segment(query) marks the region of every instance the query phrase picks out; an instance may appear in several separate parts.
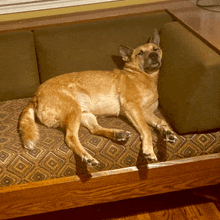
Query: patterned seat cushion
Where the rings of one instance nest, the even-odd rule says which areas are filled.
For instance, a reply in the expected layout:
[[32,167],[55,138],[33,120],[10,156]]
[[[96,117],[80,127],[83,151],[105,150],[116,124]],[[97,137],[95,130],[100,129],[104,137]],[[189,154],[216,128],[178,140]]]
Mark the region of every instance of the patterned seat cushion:
[[[18,100],[13,100],[0,102],[0,187],[49,179],[76,175],[86,175],[91,172],[101,171],[122,168],[132,166],[139,166],[147,163],[145,159],[140,155],[141,142],[138,134],[131,124],[125,119],[113,117],[105,118],[98,118],[99,123],[105,127],[111,127],[123,129],[131,131],[132,135],[128,142],[123,145],[112,141],[104,137],[93,135],[85,128],[81,127],[79,133],[80,140],[89,153],[100,161],[100,165],[96,167],[87,167],[77,158],[73,154],[64,142],[65,131],[61,129],[50,129],[37,122],[40,130],[40,140],[34,150],[27,150],[23,149],[18,132],[17,127],[19,116],[30,99],[20,99]],[[178,136],[178,141],[174,144],[164,142],[152,128],[153,141],[156,153],[160,161],[172,160],[189,157],[220,152],[220,132],[201,134],[193,134],[182,136]],[[157,114],[162,117],[158,110]]]

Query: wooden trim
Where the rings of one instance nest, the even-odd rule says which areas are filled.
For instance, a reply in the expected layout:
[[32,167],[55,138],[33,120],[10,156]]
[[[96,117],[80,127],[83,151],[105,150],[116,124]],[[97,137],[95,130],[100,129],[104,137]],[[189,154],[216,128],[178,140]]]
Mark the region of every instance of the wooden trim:
[[92,174],[92,177],[87,181],[83,181],[77,176],[72,177],[55,179],[32,183],[0,188],[0,219],[5,219],[48,212],[59,210],[115,201],[175,191],[203,186],[212,185],[220,183],[220,153],[211,155],[197,157],[173,161],[150,164],[144,168],[131,167],[117,170],[107,171]]
[[188,5],[188,1],[176,0],[175,1],[171,0],[160,2],[143,4],[139,5],[127,6],[117,8],[103,9],[91,11],[72,13],[52,15],[53,16],[44,16],[35,18],[23,19],[17,19],[8,21],[0,20],[0,33],[12,31],[17,31],[30,30],[49,27],[64,25],[74,24],[78,23],[94,21],[99,20],[106,20],[121,17],[135,15],[155,12],[164,11],[168,8],[175,9],[175,8],[184,7]]
[[[57,15],[71,14],[75,13],[84,12],[82,13],[106,9],[121,8],[119,7],[133,6],[145,4],[158,3],[164,2],[166,1],[171,2],[171,0],[137,0],[136,1],[132,0],[116,0],[112,2],[105,2],[97,4],[84,5],[82,6],[64,7],[56,9],[41,10],[32,12],[18,13],[0,15],[0,20],[3,21],[21,20],[23,19],[36,18],[52,16]],[[173,1],[181,1],[179,0],[172,0]]]
[[[219,54],[220,54],[220,46],[218,45],[214,45],[214,43],[210,42],[210,40],[206,38],[201,34],[193,28],[193,26],[188,24],[188,22],[182,20],[178,14],[179,13],[175,13],[175,9],[174,11],[170,10],[165,10],[173,19],[174,20],[178,21],[178,22],[191,32],[197,37],[211,48],[216,52]],[[202,10],[199,8],[195,8],[195,11]]]
[[57,1],[51,0],[39,0],[35,1],[31,0],[27,0],[23,1],[19,0],[14,1],[8,0],[4,0],[6,1],[1,1],[0,8],[0,14],[4,14],[19,13],[35,11],[44,10],[48,10],[60,8],[78,6],[82,6],[94,4],[102,4],[106,2],[120,1],[124,1],[122,0],[74,0],[76,1],[70,0],[64,0],[66,1],[60,0],[55,0]]

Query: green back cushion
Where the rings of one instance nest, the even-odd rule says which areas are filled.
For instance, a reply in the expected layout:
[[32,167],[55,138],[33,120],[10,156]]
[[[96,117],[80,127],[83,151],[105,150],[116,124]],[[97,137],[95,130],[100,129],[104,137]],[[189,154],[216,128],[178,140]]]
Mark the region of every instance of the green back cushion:
[[214,129],[220,128],[220,55],[214,51],[189,31],[177,22],[173,22],[165,25],[161,30],[161,44],[163,51],[163,63],[159,79],[159,92],[160,102],[164,110],[165,114],[169,119],[171,125],[175,131],[181,134],[193,132],[202,132]]
[[113,60],[118,60],[118,45],[120,44],[135,47],[146,43],[154,28],[161,28],[166,23],[172,21],[169,15],[164,12],[157,13],[134,16],[101,21],[97,21],[60,27],[48,28],[40,30],[35,30],[34,33],[39,64],[39,69],[42,81],[43,82],[48,79],[57,75],[76,71],[89,70],[110,70],[117,67]]
[[39,85],[39,80],[35,49],[34,44],[34,40],[32,32],[17,32],[15,33],[8,33],[0,34],[0,96],[0,101],[11,99],[26,97],[32,96],[36,90]]

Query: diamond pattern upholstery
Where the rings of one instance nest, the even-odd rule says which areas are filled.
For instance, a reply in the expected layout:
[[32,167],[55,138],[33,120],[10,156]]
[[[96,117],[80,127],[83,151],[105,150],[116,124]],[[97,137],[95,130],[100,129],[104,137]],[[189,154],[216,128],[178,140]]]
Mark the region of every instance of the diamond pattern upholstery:
[[[127,143],[123,144],[115,142],[104,137],[93,135],[84,127],[80,127],[79,136],[81,142],[88,152],[97,159],[101,163],[96,167],[86,167],[71,151],[64,142],[65,131],[62,129],[50,129],[41,124],[37,121],[40,132],[40,140],[34,150],[27,150],[22,147],[17,128],[19,116],[30,99],[19,99],[0,102],[0,187],[44,180],[75,175],[87,175],[88,173],[121,168],[132,166],[138,166],[146,164],[146,160],[141,154],[141,143],[140,138],[137,132],[127,119],[123,118],[111,117],[105,118],[99,117],[98,121],[102,126],[123,129],[131,132],[131,137]],[[178,140],[175,144],[164,142],[155,130],[152,129],[153,140],[155,151],[160,161],[165,161],[208,154],[216,153],[220,152],[220,131],[216,131],[212,133],[200,134],[191,134],[182,136],[178,136]],[[163,117],[159,110],[156,115]]]

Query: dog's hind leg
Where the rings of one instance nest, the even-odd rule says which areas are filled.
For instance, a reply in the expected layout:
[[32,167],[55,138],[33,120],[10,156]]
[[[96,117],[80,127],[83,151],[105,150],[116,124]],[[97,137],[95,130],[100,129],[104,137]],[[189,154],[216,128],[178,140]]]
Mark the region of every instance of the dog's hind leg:
[[81,121],[82,125],[83,125],[89,129],[92,134],[94,134],[104,136],[111,139],[118,141],[123,141],[123,142],[128,140],[130,136],[131,135],[129,131],[120,130],[118,129],[114,129],[104,128],[98,124],[96,117],[96,116],[91,113],[82,113],[82,117]]
[[82,160],[82,161],[87,163],[88,165],[95,166],[99,164],[99,162],[89,154],[81,144],[79,139],[78,137],[78,133],[80,125],[81,117],[81,110],[80,108],[76,108],[75,110],[68,115],[66,123],[66,142],[68,146],[72,149],[74,153],[78,155]]

